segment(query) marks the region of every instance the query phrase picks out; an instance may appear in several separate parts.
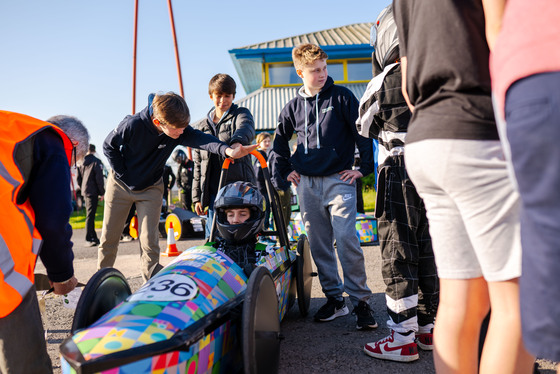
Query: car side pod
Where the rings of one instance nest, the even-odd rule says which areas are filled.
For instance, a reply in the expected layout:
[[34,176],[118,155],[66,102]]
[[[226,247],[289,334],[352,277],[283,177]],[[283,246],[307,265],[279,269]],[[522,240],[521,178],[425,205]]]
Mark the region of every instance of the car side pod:
[[132,294],[131,290],[126,279],[122,273],[116,269],[112,268],[104,268],[97,271],[90,279],[87,283],[78,301],[75,312],[71,329],[72,335],[78,330],[88,327]]
[[308,313],[310,304],[313,276],[317,276],[312,270],[312,266],[309,242],[305,234],[302,234],[298,240],[297,247],[297,254],[296,267],[297,271],[296,276],[297,298],[299,311],[302,317],[306,317]]
[[274,282],[268,270],[263,267],[257,267],[251,274],[249,279],[242,311],[242,349],[244,372],[248,374],[265,373],[277,373],[279,365],[280,345],[281,338],[280,331],[280,324],[278,308],[278,299]]

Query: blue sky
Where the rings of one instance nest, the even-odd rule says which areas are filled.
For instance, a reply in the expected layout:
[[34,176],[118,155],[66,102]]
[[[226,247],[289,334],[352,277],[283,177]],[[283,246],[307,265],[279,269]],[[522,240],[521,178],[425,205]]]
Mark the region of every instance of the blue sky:
[[[107,134],[128,114],[132,113],[132,86],[134,0],[1,0],[0,8],[0,109],[23,113],[42,119],[59,114],[66,114],[78,117],[88,128],[93,143],[102,155],[101,146]],[[240,0],[236,2],[173,0],[173,9],[185,96],[193,121],[203,118],[212,105],[207,93],[208,80],[216,73],[229,73],[238,83],[236,99],[246,96],[227,50],[252,44],[359,22],[374,22],[380,12],[391,0],[344,0],[298,1],[286,0],[274,3],[266,1]],[[149,92],[170,91],[180,93],[172,34],[166,0],[139,0],[136,90],[136,111],[144,109]]]

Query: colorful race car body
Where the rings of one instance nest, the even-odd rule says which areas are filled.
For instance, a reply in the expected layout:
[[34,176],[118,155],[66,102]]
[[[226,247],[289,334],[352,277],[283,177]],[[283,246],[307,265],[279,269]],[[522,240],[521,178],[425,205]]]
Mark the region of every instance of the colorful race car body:
[[[271,183],[266,162],[260,153],[252,151],[261,164],[277,231],[262,231],[263,237],[280,241],[278,247],[257,242],[256,250],[260,255],[255,267],[248,278],[242,269],[227,256],[213,247],[211,243],[188,249],[167,266],[158,271],[136,292],[132,294],[124,276],[116,269],[108,268],[99,270],[88,282],[77,305],[72,328],[73,335],[62,343],[60,348],[63,373],[104,373],[108,374],[169,373],[234,373],[242,370],[247,373],[273,373],[278,369],[280,333],[280,322],[297,297],[300,313],[305,317],[309,308],[313,272],[309,244],[305,235],[300,236],[295,247],[291,247],[280,209],[279,197]],[[224,182],[230,160],[226,159],[223,166],[220,187]],[[214,221],[210,241],[214,240],[215,226]]]

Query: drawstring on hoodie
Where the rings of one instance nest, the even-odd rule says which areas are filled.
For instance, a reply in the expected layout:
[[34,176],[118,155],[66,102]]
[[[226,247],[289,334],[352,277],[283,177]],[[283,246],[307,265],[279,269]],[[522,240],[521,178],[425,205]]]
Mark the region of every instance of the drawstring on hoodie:
[[[320,148],[319,125],[319,114],[318,101],[319,93],[317,93],[316,96],[316,129],[317,145],[317,149],[321,149]],[[308,154],[308,139],[307,135],[308,127],[307,106],[307,100],[304,100],[304,110],[306,114],[305,115],[305,145],[304,154]]]

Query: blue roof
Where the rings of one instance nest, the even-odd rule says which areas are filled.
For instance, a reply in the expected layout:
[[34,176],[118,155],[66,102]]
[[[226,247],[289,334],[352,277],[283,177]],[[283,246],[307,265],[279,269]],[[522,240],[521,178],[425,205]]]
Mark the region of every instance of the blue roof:
[[291,52],[294,46],[304,43],[312,43],[318,45],[329,55],[329,59],[366,58],[370,58],[374,49],[370,44],[370,30],[374,23],[357,23],[349,25],[314,32],[255,44],[229,50],[230,55],[245,91],[249,94],[263,87],[263,63],[291,61]]
[[[300,86],[278,87],[263,87],[263,64],[269,62],[284,62],[291,61],[291,51],[294,46],[304,43],[312,43],[318,45],[329,55],[329,59],[370,58],[374,49],[370,44],[370,30],[374,23],[358,23],[295,36],[255,44],[229,50],[229,52],[247,95],[235,103],[250,110],[254,118],[257,131],[274,131],[277,126],[278,116],[285,105],[295,96]],[[350,89],[359,100],[364,95],[367,83],[357,83],[353,84],[339,84]]]

